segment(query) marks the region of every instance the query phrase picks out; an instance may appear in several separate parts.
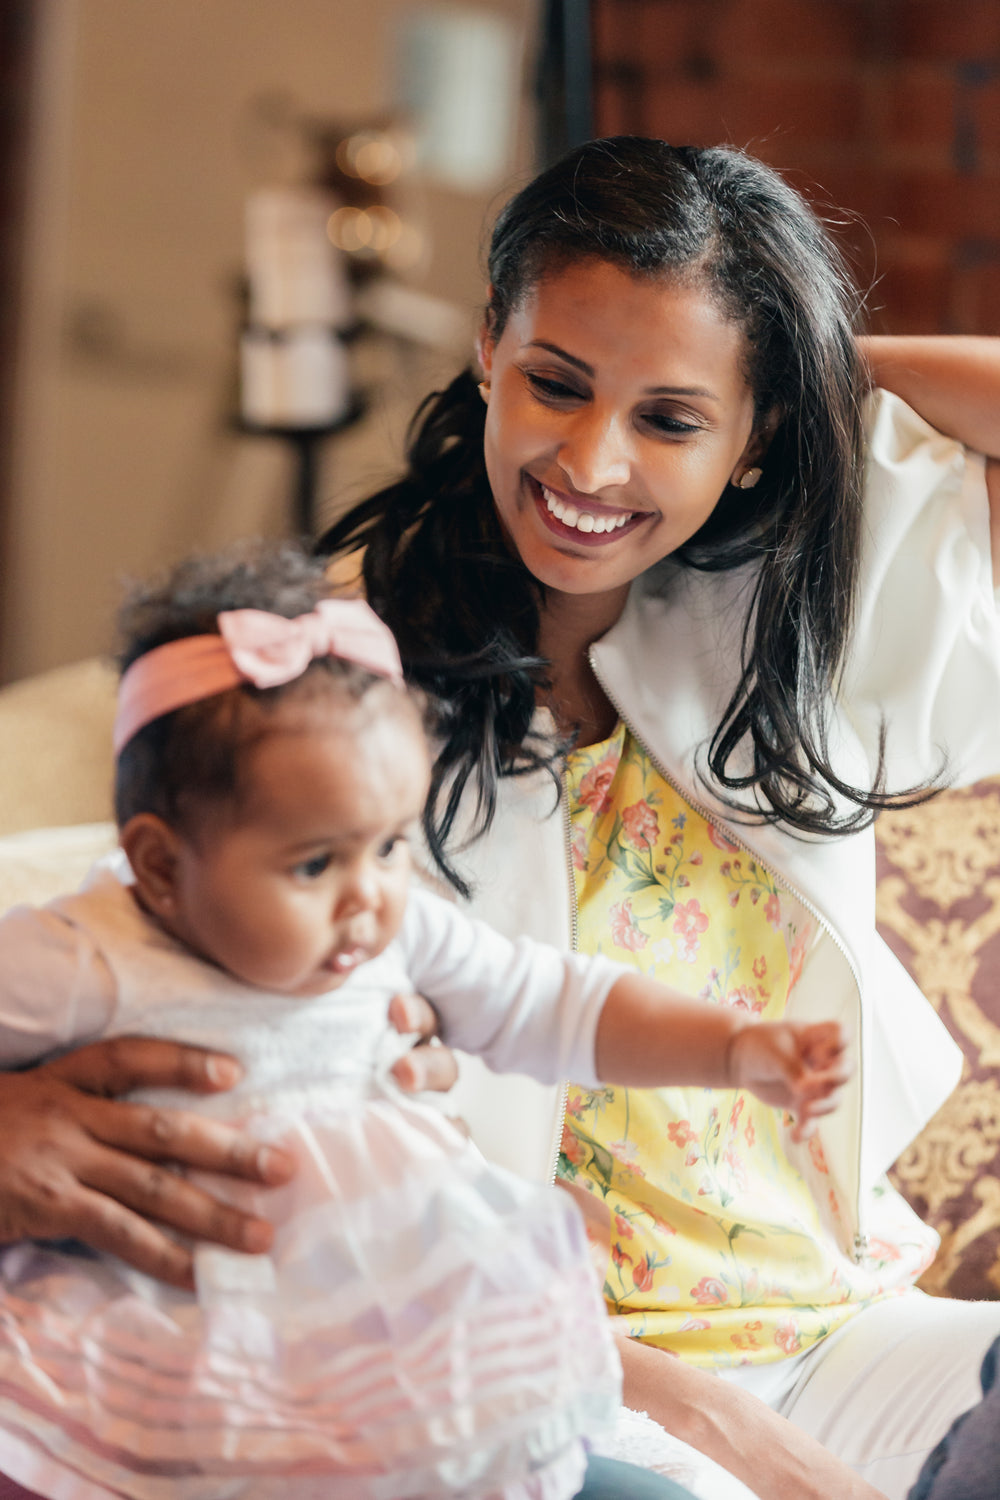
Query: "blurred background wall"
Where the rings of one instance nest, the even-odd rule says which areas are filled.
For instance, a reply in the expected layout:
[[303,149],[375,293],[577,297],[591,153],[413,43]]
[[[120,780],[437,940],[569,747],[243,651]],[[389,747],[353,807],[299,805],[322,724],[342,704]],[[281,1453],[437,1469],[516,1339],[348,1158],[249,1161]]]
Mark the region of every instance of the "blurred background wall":
[[[450,376],[468,355],[481,301],[482,224],[543,154],[585,135],[632,131],[689,143],[734,142],[771,161],[841,224],[877,329],[995,333],[1000,327],[1000,20],[999,0],[506,0],[7,0],[0,14],[0,335],[0,469],[4,498],[0,544],[0,679],[15,678],[104,649],[122,578],[236,535],[290,530],[296,463],[291,445],[238,428],[237,349],[243,297],[245,202],[254,189],[316,177],[318,135],[410,118],[417,72],[434,105],[439,148],[479,135],[493,142],[492,160],[465,174],[442,161],[414,165],[392,190],[396,209],[423,240],[419,255],[381,280],[412,296],[350,346],[352,379],[367,399],[366,416],[318,447],[316,525],[395,469],[405,420],[421,395]],[[448,72],[427,17],[496,26],[485,54]]]
[[[403,25],[415,15],[493,18],[499,65],[444,80],[456,96],[449,107],[472,133],[486,110],[498,149],[485,176],[414,169],[397,191],[402,211],[422,236],[422,252],[393,279],[428,298],[417,338],[385,337],[352,351],[358,385],[374,390],[368,418],[323,447],[320,497],[345,496],[383,478],[398,461],[400,429],[419,396],[468,358],[481,299],[480,234],[491,199],[534,160],[524,93],[533,0],[463,0],[460,8],[389,0],[48,0],[5,0],[7,108],[19,104],[11,172],[24,170],[20,228],[18,362],[10,385],[0,627],[0,673],[10,679],[105,648],[122,577],[142,575],[195,546],[210,547],[237,535],[288,530],[295,455],[288,444],[238,431],[237,355],[246,198],[257,187],[303,180],[318,170],[315,134],[401,117],[407,104],[400,72]],[[498,114],[497,84],[506,91]]]

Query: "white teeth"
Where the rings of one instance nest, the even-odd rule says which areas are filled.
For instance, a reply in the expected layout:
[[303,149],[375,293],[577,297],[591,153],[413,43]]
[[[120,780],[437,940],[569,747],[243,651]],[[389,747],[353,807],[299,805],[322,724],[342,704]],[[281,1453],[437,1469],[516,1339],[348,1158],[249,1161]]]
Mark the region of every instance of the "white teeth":
[[612,532],[624,526],[631,517],[630,513],[623,512],[617,515],[596,515],[587,511],[580,511],[573,505],[562,501],[544,485],[540,486],[547,510],[564,524],[585,534],[594,533],[598,534]]

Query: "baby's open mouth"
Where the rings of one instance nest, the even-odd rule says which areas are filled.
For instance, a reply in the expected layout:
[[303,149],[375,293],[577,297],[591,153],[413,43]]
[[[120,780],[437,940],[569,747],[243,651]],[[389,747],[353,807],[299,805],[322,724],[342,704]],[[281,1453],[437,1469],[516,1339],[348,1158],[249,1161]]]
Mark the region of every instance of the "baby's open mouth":
[[324,967],[336,974],[347,974],[364,962],[366,957],[366,950],[361,944],[336,950],[330,954],[325,963]]

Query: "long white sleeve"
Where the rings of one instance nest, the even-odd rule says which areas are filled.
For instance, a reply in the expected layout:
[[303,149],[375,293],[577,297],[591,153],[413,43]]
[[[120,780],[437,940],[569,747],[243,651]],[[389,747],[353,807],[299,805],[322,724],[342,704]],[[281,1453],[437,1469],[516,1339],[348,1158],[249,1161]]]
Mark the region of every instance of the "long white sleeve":
[[568,1077],[596,1086],[595,1041],[597,1022],[610,988],[625,971],[607,958],[584,958],[525,938],[510,941],[485,924],[470,918],[454,905],[420,888],[412,889],[401,939],[413,986],[430,1000],[441,1018],[443,1039],[450,1045],[482,1057],[494,1072],[522,1072],[546,1084]]
[[109,1020],[115,1005],[115,984],[107,965],[90,936],[54,911],[23,906],[12,909],[0,921],[0,1068],[11,1069],[40,1059],[51,1052],[97,1037]]
[[856,620],[840,691],[841,706],[863,743],[875,747],[881,722],[887,726],[887,781],[890,791],[916,784],[944,769],[947,781],[963,785],[1000,768],[1000,622],[991,567],[989,517],[983,459],[937,433],[897,398],[881,391],[869,403],[865,520]]

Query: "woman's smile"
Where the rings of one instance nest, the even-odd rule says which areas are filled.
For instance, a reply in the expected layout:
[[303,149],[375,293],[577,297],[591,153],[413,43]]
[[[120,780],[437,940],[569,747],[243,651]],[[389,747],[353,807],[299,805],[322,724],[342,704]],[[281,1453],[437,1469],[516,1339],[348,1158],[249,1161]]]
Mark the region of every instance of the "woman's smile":
[[589,547],[608,545],[620,539],[626,529],[632,530],[645,519],[644,513],[612,506],[589,497],[568,494],[562,490],[554,489],[528,475],[525,480],[536,495],[536,502],[542,518],[556,536]]
[[522,562],[541,583],[562,593],[616,595],[639,575],[684,544],[707,521],[733,474],[756,457],[762,444],[754,429],[754,401],[744,374],[745,337],[706,288],[667,277],[634,276],[605,261],[585,260],[544,276],[511,312],[498,339],[483,336],[482,361],[490,386],[485,437],[486,465],[499,518]]

